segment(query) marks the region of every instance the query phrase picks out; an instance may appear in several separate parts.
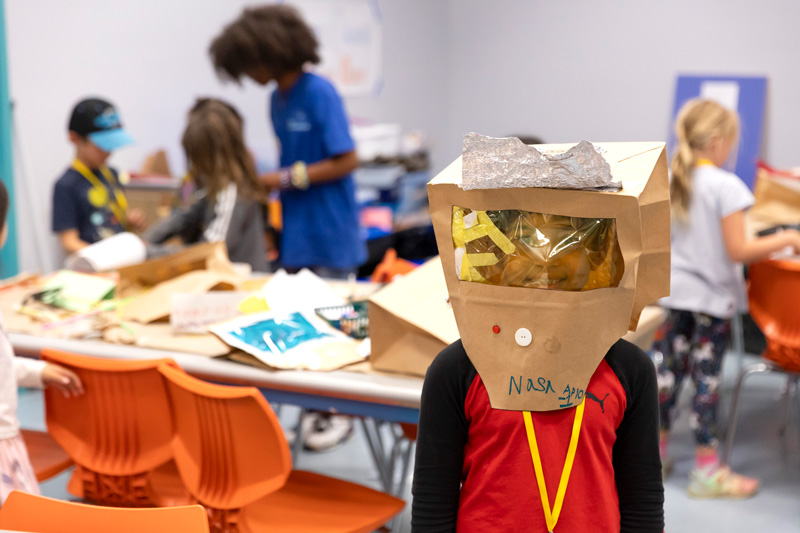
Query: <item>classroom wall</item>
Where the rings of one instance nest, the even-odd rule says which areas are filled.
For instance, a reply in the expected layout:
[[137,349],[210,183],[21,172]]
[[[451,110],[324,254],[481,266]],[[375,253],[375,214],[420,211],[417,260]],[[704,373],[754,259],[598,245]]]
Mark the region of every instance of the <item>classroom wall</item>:
[[[683,72],[769,76],[765,156],[778,167],[800,165],[800,155],[794,147],[794,126],[800,113],[800,74],[794,59],[795,21],[800,19],[800,3],[771,0],[648,1],[628,0],[601,3],[584,0],[565,3],[532,0],[378,0],[383,22],[384,85],[381,94],[348,99],[346,104],[353,118],[400,123],[405,130],[423,129],[431,140],[434,171],[460,154],[462,135],[469,130],[499,136],[514,133],[538,134],[549,142],[588,140],[655,140],[667,138],[676,75]],[[197,95],[216,95],[228,99],[244,112],[249,143],[264,162],[275,156],[275,143],[268,123],[266,90],[247,81],[240,86],[219,83],[205,53],[211,38],[251,0],[70,0],[6,0],[11,87],[22,153],[17,190],[20,213],[20,251],[23,269],[52,269],[57,263],[51,252],[56,249],[49,232],[51,185],[70,161],[71,149],[64,130],[73,102],[90,93],[106,95],[118,104],[126,127],[138,138],[138,144],[113,156],[112,163],[124,169],[137,169],[148,152],[167,147],[173,172],[184,172],[179,143],[185,112]]]
[[[124,125],[137,140],[137,145],[115,153],[109,163],[123,169],[139,169],[146,155],[160,148],[167,149],[173,174],[185,171],[180,142],[186,112],[197,96],[215,95],[229,100],[244,113],[248,142],[264,165],[276,164],[276,146],[268,117],[267,90],[245,80],[241,86],[219,82],[206,53],[212,38],[247,5],[254,4],[253,0],[200,1],[196,0],[6,0],[11,92],[21,153],[16,157],[17,169],[21,269],[49,271],[57,266],[61,258],[56,241],[50,234],[52,184],[70,163],[73,152],[65,131],[73,103],[87,95],[104,95],[118,106]],[[437,112],[445,106],[445,34],[439,30],[446,24],[446,3],[421,0],[379,2],[383,24],[385,84],[380,94],[347,99],[346,104],[352,118],[399,123],[407,130],[422,129],[438,140],[445,137],[444,124]]]
[[752,1],[748,0],[673,0],[666,2],[643,0],[550,2],[539,0],[448,0],[451,65],[448,134],[442,145],[450,155],[458,154],[462,133],[472,131],[498,136],[519,132],[537,134],[549,142],[567,142],[582,139],[601,141],[667,140],[677,74],[765,75],[769,78],[764,151],[766,157],[778,166],[800,166],[800,151],[795,144],[800,107],[800,71],[797,67],[796,25],[800,17],[800,3],[777,0]]

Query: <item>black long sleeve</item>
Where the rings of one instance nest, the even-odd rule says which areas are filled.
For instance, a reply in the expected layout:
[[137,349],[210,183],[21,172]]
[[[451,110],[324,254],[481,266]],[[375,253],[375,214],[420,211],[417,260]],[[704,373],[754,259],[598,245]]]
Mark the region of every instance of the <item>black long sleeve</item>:
[[428,369],[422,391],[414,476],[412,488],[413,499],[412,510],[412,532],[455,532],[457,519],[464,449],[468,434],[468,426],[465,414],[464,402],[470,385],[476,373],[464,350],[460,340],[441,351]]
[[620,341],[607,354],[606,361],[615,373],[626,391],[627,399],[624,417],[616,432],[617,439],[613,449],[613,462],[621,516],[621,533],[661,533],[664,528],[664,493],[659,450],[659,418],[657,381],[654,365],[644,352],[631,344]]

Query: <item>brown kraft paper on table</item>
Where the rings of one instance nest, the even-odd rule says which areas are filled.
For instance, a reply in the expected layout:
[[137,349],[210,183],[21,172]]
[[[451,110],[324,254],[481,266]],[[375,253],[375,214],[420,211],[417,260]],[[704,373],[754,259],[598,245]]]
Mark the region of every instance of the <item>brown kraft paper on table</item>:
[[204,243],[187,248],[177,253],[120,269],[119,273],[120,277],[118,297],[126,297],[137,294],[141,289],[154,286],[186,273],[199,270],[207,270],[235,276],[235,272],[227,254],[227,250],[224,243]]
[[122,308],[121,315],[124,320],[134,320],[144,324],[168,318],[171,311],[171,298],[173,294],[186,293],[202,293],[214,290],[238,290],[243,282],[238,276],[214,271],[192,271],[159,284],[150,291],[143,293]]
[[441,260],[437,257],[391,283],[371,296],[369,300],[369,317],[371,345],[370,363],[374,369],[423,376],[436,355],[444,348],[460,337],[452,310],[448,303],[448,293],[441,266]]
[[749,210],[749,216],[759,229],[785,224],[795,224],[800,223],[800,178],[773,178],[767,170],[760,169],[757,175],[754,194],[755,200],[753,207]]
[[[432,216],[446,281],[459,331],[466,351],[485,385],[493,408],[522,411],[547,411],[572,407],[582,403],[589,380],[610,347],[630,329],[635,331],[642,308],[669,293],[670,249],[670,212],[665,143],[594,143],[606,151],[603,155],[609,162],[614,179],[622,181],[623,190],[615,192],[530,188],[479,189],[465,191],[461,189],[461,158],[456,160],[428,184]],[[453,206],[477,210],[518,210],[576,217],[615,219],[625,270],[618,287],[598,289],[580,292],[497,286],[459,280],[456,269],[451,224]],[[518,328],[527,328],[532,333],[532,342],[526,347],[518,346],[514,337]],[[565,151],[573,145],[548,145],[541,148],[551,151]],[[491,328],[498,325],[501,331],[496,335]]]

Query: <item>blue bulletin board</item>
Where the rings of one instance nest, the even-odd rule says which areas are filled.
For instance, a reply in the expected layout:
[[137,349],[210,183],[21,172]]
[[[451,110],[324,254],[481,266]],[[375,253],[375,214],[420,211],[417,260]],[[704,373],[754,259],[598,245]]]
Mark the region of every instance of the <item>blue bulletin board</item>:
[[669,155],[673,155],[673,148],[675,144],[674,121],[680,108],[687,100],[697,97],[707,98],[718,102],[726,107],[737,111],[740,118],[740,138],[734,166],[728,169],[735,173],[753,190],[756,171],[756,161],[761,155],[767,81],[766,77],[753,77],[680,75],[677,80],[674,105],[669,138]]

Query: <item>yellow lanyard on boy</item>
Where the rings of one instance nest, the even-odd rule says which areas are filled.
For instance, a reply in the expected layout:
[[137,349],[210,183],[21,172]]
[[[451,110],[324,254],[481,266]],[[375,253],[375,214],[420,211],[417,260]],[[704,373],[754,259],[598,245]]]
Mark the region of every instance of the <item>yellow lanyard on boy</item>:
[[553,508],[551,509],[543,473],[542,464],[536,440],[531,414],[528,410],[523,412],[524,420],[530,449],[548,531],[553,533],[560,515],[568,483],[575,457],[582,421],[585,403],[584,401],[576,409],[572,432],[566,458],[558,488]]
[[73,168],[89,181],[92,187],[89,192],[89,201],[96,207],[101,207],[108,206],[121,225],[127,228],[127,215],[128,203],[123,191],[116,185],[116,181],[111,171],[105,165],[100,167],[100,171],[106,179],[110,188],[112,189],[114,197],[112,199],[108,193],[108,189],[88,167],[83,163],[76,159],[73,163]]

